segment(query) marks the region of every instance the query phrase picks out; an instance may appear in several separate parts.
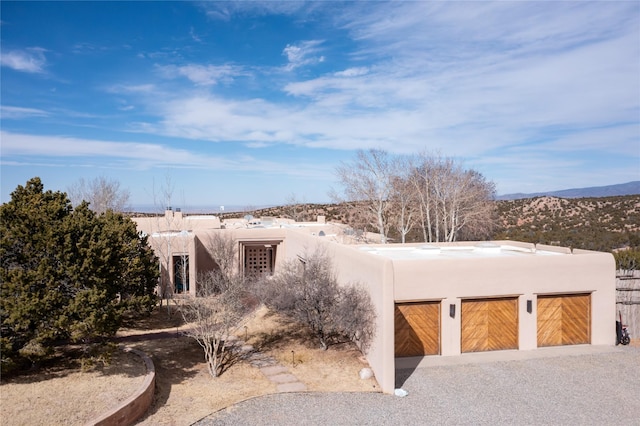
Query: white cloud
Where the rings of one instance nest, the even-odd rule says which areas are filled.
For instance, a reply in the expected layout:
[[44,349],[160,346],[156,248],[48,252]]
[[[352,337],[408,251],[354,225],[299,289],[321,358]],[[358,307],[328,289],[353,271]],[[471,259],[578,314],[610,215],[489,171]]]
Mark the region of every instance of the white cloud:
[[172,65],[166,66],[157,66],[158,69],[165,78],[175,78],[179,76],[185,77],[194,83],[198,85],[208,86],[217,84],[220,82],[231,82],[236,77],[249,74],[240,67],[232,65],[210,65],[188,64],[189,65],[179,66]]
[[189,33],[192,39],[197,42],[199,43],[203,43],[202,42],[201,38],[197,35],[193,27],[193,25],[190,29]]
[[108,87],[107,90],[108,92],[120,94],[151,94],[156,92],[157,88],[156,84],[118,84]]
[[207,17],[214,20],[229,21],[234,15],[245,15],[249,14],[254,15],[282,15],[305,14],[310,13],[317,9],[322,7],[321,2],[283,1],[261,0],[263,1],[234,1],[230,2],[210,1],[199,2],[199,6],[204,10]]
[[355,67],[353,68],[349,68],[342,71],[336,72],[333,74],[337,77],[355,77],[365,75],[369,72],[369,68],[367,67]]
[[297,45],[288,44],[283,50],[282,54],[287,57],[288,63],[285,69],[290,71],[302,66],[320,63],[325,61],[325,57],[321,55],[317,57],[317,54],[322,50],[319,46],[324,42],[321,40],[308,40],[297,44]]
[[[160,168],[214,170],[223,170],[245,172],[255,172],[302,177],[327,177],[328,173],[325,165],[269,161],[244,154],[232,154],[228,153],[218,156],[150,143],[105,141],[52,135],[34,135],[0,131],[1,146],[0,151],[3,165],[26,166],[83,167],[87,165],[103,164],[108,163],[110,167],[134,170]],[[47,158],[47,163],[41,160]],[[55,159],[65,160],[60,162]]]
[[0,117],[3,119],[22,119],[30,117],[45,117],[49,115],[49,112],[40,109],[20,107],[2,105],[0,108]]
[[[131,142],[118,142],[93,140],[59,136],[21,134],[4,131],[0,131],[2,142],[2,157],[19,156],[50,157],[89,157],[118,158],[126,161],[131,165],[138,163],[149,166],[204,167],[208,164],[217,164],[212,158],[205,159],[200,156],[194,155],[187,151],[160,145]],[[218,158],[217,163],[224,162]]]
[[[587,4],[551,4],[546,7],[527,3],[474,3],[464,6],[455,3],[403,2],[397,3],[353,4],[336,17],[342,27],[359,43],[351,64],[313,78],[298,80],[278,74],[278,80],[273,80],[272,70],[254,68],[256,88],[267,78],[265,93],[279,86],[287,97],[285,103],[280,96],[249,99],[251,92],[242,91],[243,100],[183,91],[156,93],[147,90],[146,108],[160,120],[139,125],[136,129],[158,134],[216,141],[238,141],[255,148],[278,143],[330,149],[383,148],[396,153],[437,148],[452,155],[473,156],[530,142],[543,149],[542,140],[565,152],[577,147],[570,136],[589,138],[584,129],[602,127],[628,136],[612,140],[603,150],[618,153],[638,139],[637,133],[618,128],[636,120],[640,101],[640,74],[638,32],[624,6],[604,9]],[[211,86],[222,81],[231,83],[246,70],[230,65],[191,65],[158,67],[166,78],[185,77],[197,85]],[[282,53],[289,61],[285,69],[291,70],[320,61],[331,43],[318,39],[287,45]]]
[[29,49],[20,50],[4,51],[0,53],[0,63],[1,65],[18,71],[30,73],[44,73],[44,68],[46,64],[46,59],[44,53],[47,50],[40,48],[27,48]]
[[[559,154],[635,155],[640,142],[637,114],[640,107],[640,51],[638,27],[624,4],[605,8],[585,4],[473,3],[463,6],[456,3],[404,2],[353,4],[339,18],[342,30],[348,31],[358,47],[339,53],[350,60],[327,65],[327,73],[302,78],[265,67],[251,67],[252,87],[238,87],[237,98],[216,87],[215,95],[190,86],[185,90],[171,90],[178,85],[164,81],[153,84],[112,86],[112,91],[140,97],[133,101],[152,117],[134,125],[136,131],[174,137],[240,144],[257,150],[284,143],[309,148],[344,150],[376,147],[399,153],[435,150],[451,155],[475,159],[481,165],[508,170],[510,164],[528,163],[532,175],[538,168],[551,176],[578,173],[588,159],[568,161]],[[239,76],[249,75],[246,67],[190,63],[186,65],[156,66],[163,79],[185,78],[199,86],[237,83]],[[282,50],[289,71],[320,62],[326,55],[333,58],[331,38],[289,44]],[[500,151],[508,163],[488,162]],[[517,166],[510,171],[518,175]]]

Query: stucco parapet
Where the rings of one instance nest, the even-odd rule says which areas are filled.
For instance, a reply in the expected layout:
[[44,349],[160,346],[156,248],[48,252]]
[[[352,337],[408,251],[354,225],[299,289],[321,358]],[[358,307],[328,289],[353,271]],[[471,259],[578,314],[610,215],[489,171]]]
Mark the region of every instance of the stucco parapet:
[[571,249],[566,247],[548,245],[540,244],[536,244],[536,250],[551,252],[566,254],[571,254]]

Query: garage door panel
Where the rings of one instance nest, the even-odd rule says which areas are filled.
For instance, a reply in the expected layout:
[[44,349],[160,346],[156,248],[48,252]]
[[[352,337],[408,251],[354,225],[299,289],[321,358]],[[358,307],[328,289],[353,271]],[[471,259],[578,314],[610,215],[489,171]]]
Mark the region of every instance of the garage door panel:
[[590,343],[590,320],[591,298],[590,294],[579,294],[577,295],[566,295],[538,296],[537,313],[537,334],[538,346],[552,346]]
[[395,356],[401,357],[408,356],[412,356],[435,355],[440,353],[440,302],[429,302],[427,303],[397,304],[395,310]]
[[517,299],[504,299],[491,302],[492,307],[489,311],[489,329],[490,331],[488,345],[488,350],[493,350],[518,349],[518,314]]
[[518,332],[517,299],[512,298],[492,299],[466,300],[462,301],[461,318],[461,352],[473,352],[497,350],[514,349],[518,348]]
[[461,323],[462,331],[461,348],[462,352],[473,352],[486,350],[489,336],[488,321],[488,307],[485,301],[463,301],[461,311]]
[[[537,304],[537,334],[538,346],[548,346],[561,345],[562,343],[561,321],[558,320],[561,318],[561,300],[557,298],[540,298],[539,296]],[[540,343],[544,341],[544,345]]]
[[590,343],[590,299],[589,295],[577,295],[566,297],[563,301],[562,341],[565,345]]

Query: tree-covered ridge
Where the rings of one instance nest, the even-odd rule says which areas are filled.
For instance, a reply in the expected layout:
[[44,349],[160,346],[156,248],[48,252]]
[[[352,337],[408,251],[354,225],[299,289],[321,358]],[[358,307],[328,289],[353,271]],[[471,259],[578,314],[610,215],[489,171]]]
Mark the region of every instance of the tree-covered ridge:
[[545,196],[519,200],[497,201],[500,230],[494,235],[494,239],[511,239],[538,243],[560,245],[576,248],[609,251],[626,247],[636,247],[640,245],[640,195],[570,199]]
[[[509,239],[530,242],[604,251],[611,251],[619,248],[640,246],[640,195],[568,199],[544,196],[526,199],[495,201],[497,212],[497,227],[490,239]],[[327,221],[349,223],[348,217],[354,214],[353,207],[342,204],[324,204],[307,203],[301,204],[273,207],[246,212],[256,217],[295,217],[299,220],[315,221],[318,215],[326,216]],[[420,235],[409,234],[408,242],[421,242]],[[225,213],[222,217],[237,217],[239,213]]]

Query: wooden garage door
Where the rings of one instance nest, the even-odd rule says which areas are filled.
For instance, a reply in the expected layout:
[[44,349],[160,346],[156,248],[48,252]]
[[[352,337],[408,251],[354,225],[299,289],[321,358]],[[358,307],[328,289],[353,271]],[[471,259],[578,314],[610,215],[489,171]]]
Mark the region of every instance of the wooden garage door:
[[517,298],[501,298],[499,299],[479,299],[462,301],[461,318],[461,352],[474,352],[513,349],[518,349],[518,311]]
[[583,344],[590,343],[591,294],[576,294],[570,295],[538,296],[537,301],[537,338],[538,346],[549,346]]
[[436,355],[440,353],[440,302],[423,302],[419,303],[410,303],[396,304],[395,309],[395,356],[399,357],[432,355]]

